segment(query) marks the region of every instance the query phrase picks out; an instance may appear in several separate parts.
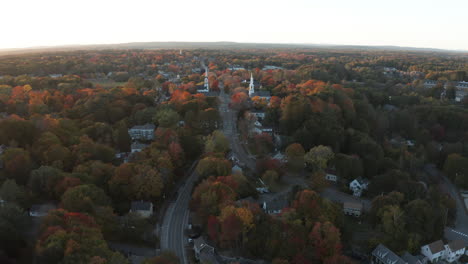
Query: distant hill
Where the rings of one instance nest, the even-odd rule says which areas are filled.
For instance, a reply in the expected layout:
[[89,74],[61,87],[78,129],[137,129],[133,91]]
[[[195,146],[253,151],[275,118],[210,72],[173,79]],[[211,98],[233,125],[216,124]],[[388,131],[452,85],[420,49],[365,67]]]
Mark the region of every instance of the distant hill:
[[47,46],[45,47],[36,47],[16,49],[0,49],[0,55],[12,55],[25,53],[44,52],[66,51],[81,50],[123,49],[267,49],[290,48],[314,48],[352,50],[378,50],[401,51],[441,52],[458,53],[468,53],[468,51],[447,50],[439,49],[392,46],[370,46],[348,45],[320,44],[305,44],[293,43],[289,44],[271,43],[249,43],[227,42],[134,42],[132,43],[108,44],[84,45]]

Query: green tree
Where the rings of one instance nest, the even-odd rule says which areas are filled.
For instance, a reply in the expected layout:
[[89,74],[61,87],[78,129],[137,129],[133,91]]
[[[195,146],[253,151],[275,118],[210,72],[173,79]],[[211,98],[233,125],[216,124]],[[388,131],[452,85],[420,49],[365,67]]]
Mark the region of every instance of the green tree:
[[444,167],[444,171],[456,184],[462,188],[468,188],[468,158],[464,157],[459,154],[454,153],[449,155],[448,156],[445,162]]
[[210,152],[221,153],[225,153],[230,150],[229,141],[221,130],[215,130],[207,139],[205,145],[205,152],[210,153]]
[[95,213],[98,206],[110,206],[110,200],[104,192],[103,190],[91,184],[86,185],[81,185],[68,189],[63,195],[61,200],[63,208],[69,211],[76,212],[85,212],[93,214]]
[[165,108],[160,110],[156,113],[155,120],[159,125],[160,126],[166,128],[171,128],[175,126],[180,119],[180,117],[178,113],[174,110],[170,108]]
[[163,187],[164,187],[162,179],[160,173],[151,167],[145,165],[141,165],[136,168],[137,173],[131,180],[131,184],[132,194],[136,199],[145,200],[157,201],[162,194]]
[[285,153],[286,153],[287,161],[287,165],[289,169],[296,172],[302,170],[304,167],[305,160],[304,159],[305,152],[303,148],[300,144],[296,143],[293,143],[287,147]]
[[334,158],[334,154],[333,150],[329,147],[327,146],[320,145],[310,149],[309,152],[306,153],[304,158],[307,164],[311,165],[315,170],[322,170],[326,168],[327,166],[328,161]]
[[16,180],[10,179],[4,182],[0,188],[0,199],[1,199],[9,203],[14,203],[24,208],[26,207],[28,199],[26,190],[21,186],[18,186],[15,181]]
[[3,250],[10,255],[18,255],[20,250],[25,246],[26,233],[25,232],[28,228],[30,224],[29,219],[25,211],[16,205],[11,203],[8,203],[0,206],[0,251]]
[[168,251],[165,251],[161,253],[161,255],[148,259],[143,262],[143,264],[179,264],[180,262],[177,256],[173,253]]
[[231,166],[229,161],[225,159],[221,158],[213,157],[209,156],[209,157],[204,158],[199,162],[197,166],[196,171],[200,176],[200,177],[217,176],[225,176],[230,174],[231,172]]

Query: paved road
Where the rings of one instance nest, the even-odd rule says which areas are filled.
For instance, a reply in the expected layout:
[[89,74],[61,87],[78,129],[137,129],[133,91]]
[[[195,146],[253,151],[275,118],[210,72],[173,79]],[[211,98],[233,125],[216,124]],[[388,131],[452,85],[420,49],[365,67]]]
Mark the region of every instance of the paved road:
[[188,263],[186,255],[185,247],[187,243],[187,239],[183,231],[188,227],[189,215],[189,202],[191,198],[191,193],[194,183],[198,177],[197,173],[193,169],[196,166],[193,166],[192,171],[185,183],[178,191],[177,199],[167,209],[162,222],[161,233],[160,237],[162,250],[169,250],[175,253],[180,259],[182,264]]
[[452,182],[441,172],[437,169],[435,165],[431,164],[427,164],[424,168],[427,173],[433,176],[437,176],[441,179],[441,183],[444,188],[456,202],[457,211],[455,224],[454,228],[446,227],[445,230],[445,237],[450,240],[459,239],[464,240],[468,245],[468,215],[464,203],[459,194],[458,190]]
[[[190,175],[184,185],[179,189],[177,198],[167,209],[163,218],[161,229],[161,234],[160,238],[161,242],[161,249],[173,251],[180,259],[182,264],[188,263],[185,247],[187,244],[187,238],[183,232],[187,228],[189,219],[189,204],[194,183],[197,180],[198,176],[194,169]],[[251,169],[255,169],[255,161],[247,157],[247,155],[237,139],[237,135],[235,121],[236,114],[229,109],[230,96],[224,93],[223,87],[221,84],[220,103],[219,110],[223,119],[223,131],[230,141],[231,147],[237,158]]]
[[239,139],[236,122],[237,118],[237,112],[229,108],[230,96],[224,92],[224,87],[221,82],[220,87],[221,92],[219,97],[220,101],[220,105],[219,110],[223,120],[223,132],[229,140],[232,152],[239,160],[246,167],[252,170],[255,170],[256,164],[255,159],[249,156],[244,147],[241,143]]

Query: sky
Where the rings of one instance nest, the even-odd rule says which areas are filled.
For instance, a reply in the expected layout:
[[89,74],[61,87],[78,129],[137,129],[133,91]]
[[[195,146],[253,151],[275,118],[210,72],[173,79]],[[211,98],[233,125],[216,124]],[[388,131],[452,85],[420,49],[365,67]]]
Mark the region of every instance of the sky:
[[164,0],[1,0],[0,5],[0,49],[81,44],[104,44],[159,41],[226,41],[266,43],[296,43],[362,45],[387,45],[464,50],[468,50],[468,0],[297,0]]

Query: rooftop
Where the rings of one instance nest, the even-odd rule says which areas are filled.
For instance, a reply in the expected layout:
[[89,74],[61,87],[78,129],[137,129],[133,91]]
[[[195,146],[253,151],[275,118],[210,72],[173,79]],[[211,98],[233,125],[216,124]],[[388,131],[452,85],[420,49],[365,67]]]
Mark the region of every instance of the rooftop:
[[459,250],[465,248],[466,245],[465,244],[462,240],[455,240],[448,243],[448,246],[452,252],[458,251]]
[[343,204],[343,208],[347,208],[352,209],[362,210],[363,206],[362,203],[358,202],[354,202],[350,201],[351,202],[344,202]]
[[151,210],[152,204],[151,202],[143,201],[134,201],[132,202],[131,203],[131,210],[134,211],[147,211]]
[[148,130],[152,129],[153,130],[155,129],[155,125],[153,124],[148,123],[144,125],[137,125],[132,127],[131,129],[135,129],[136,131],[136,129],[143,130]]
[[393,252],[389,249],[384,246],[385,245],[379,244],[374,250],[372,253],[372,255],[377,257],[383,261],[384,263],[401,264],[406,264],[406,262]]
[[442,241],[440,240],[438,240],[428,245],[429,248],[433,254],[436,253],[443,251],[445,250],[444,245]]

